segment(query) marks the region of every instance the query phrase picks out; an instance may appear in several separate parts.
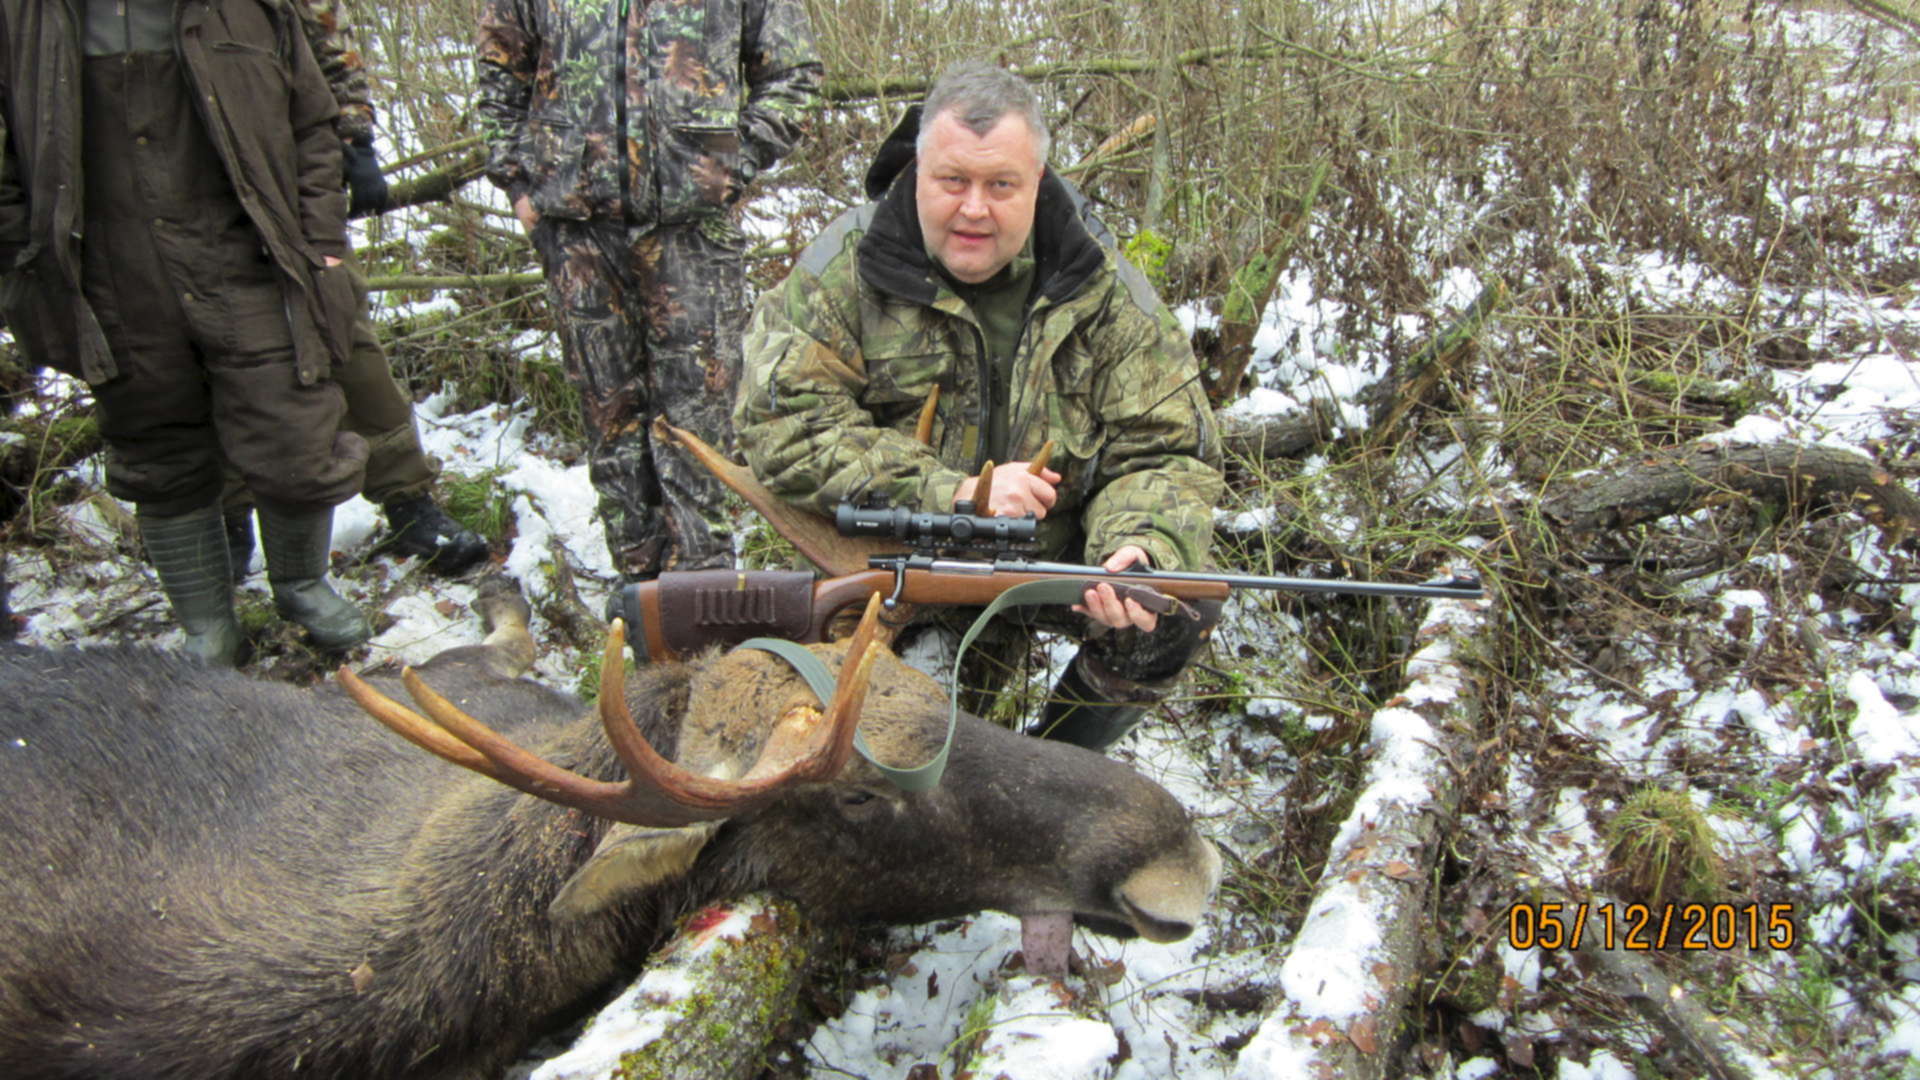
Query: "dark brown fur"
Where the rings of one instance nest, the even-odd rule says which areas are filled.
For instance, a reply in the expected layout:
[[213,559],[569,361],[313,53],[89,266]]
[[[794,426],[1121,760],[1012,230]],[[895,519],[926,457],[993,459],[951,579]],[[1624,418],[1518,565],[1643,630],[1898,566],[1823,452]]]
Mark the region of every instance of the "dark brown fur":
[[[1015,911],[1073,910],[1105,927],[1124,927],[1117,897],[1144,865],[1216,873],[1178,805],[1161,789],[1119,765],[1075,748],[1022,738],[964,715],[946,782],[924,796],[899,793],[857,758],[837,783],[808,785],[719,828],[686,873],[585,917],[556,923],[547,910],[558,889],[592,856],[607,824],[528,797],[430,757],[382,729],[331,688],[313,692],[210,669],[150,649],[106,648],[77,651],[0,650],[0,1077],[45,1078],[493,1076],[552,1016],[580,1008],[605,983],[634,969],[671,919],[693,903],[762,888],[788,893],[823,917],[914,922],[992,908]],[[433,687],[528,748],[590,776],[620,776],[602,733],[577,700],[504,676],[487,646],[444,652],[421,670]],[[636,719],[661,752],[673,755],[684,725],[692,744],[733,741],[723,717],[805,692],[776,686],[686,716],[697,669],[670,664],[641,671],[628,683]],[[878,752],[907,764],[935,744],[945,720],[930,682],[884,656],[864,729]],[[788,681],[769,658],[705,660],[709,676],[739,692],[750,680],[711,667],[745,663],[758,679]],[[1190,888],[1164,909],[1179,916],[1134,926],[1177,936],[1197,913]]]

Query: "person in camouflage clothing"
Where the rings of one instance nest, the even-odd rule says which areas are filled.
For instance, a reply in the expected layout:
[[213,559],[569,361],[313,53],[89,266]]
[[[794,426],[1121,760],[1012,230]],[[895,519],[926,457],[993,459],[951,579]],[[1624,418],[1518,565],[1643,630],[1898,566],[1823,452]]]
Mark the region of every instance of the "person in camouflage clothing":
[[[397,384],[369,313],[366,282],[351,254],[346,263],[358,300],[349,358],[332,372],[347,401],[346,429],[366,438],[369,448],[363,497],[381,507],[390,526],[377,548],[395,555],[421,557],[428,568],[441,574],[457,574],[488,557],[487,541],[452,518],[433,500],[432,487],[439,465],[423,451],[415,423],[412,398]],[[349,191],[349,217],[380,213],[389,207],[389,195],[373,141],[375,118],[363,58],[354,46],[352,25],[344,0],[294,0],[293,9],[299,15],[311,50],[340,110],[333,126],[341,141],[344,184]],[[252,502],[236,471],[228,466],[223,501],[224,525],[236,580],[245,574],[253,553]]]
[[[1048,137],[1034,94],[1018,77],[983,62],[950,68],[883,146],[866,180],[871,202],[843,215],[809,245],[784,283],[758,300],[748,332],[743,383],[734,416],[740,446],[757,477],[778,496],[830,516],[839,502],[883,496],[893,504],[941,512],[972,496],[985,463],[996,461],[989,508],[994,514],[1038,514],[1043,557],[1076,557],[1117,571],[1134,565],[1195,569],[1206,561],[1214,506],[1223,492],[1215,435],[1187,340],[1141,274],[1123,259],[1078,192],[1044,166]],[[1099,583],[1072,609],[1088,617],[1091,633],[1055,689],[1037,730],[1099,750],[1118,740],[1171,685],[1199,646],[1218,610],[1161,619]],[[939,390],[930,446],[914,438],[918,417],[934,389]],[[1048,440],[1056,444],[1050,467],[1032,474],[1029,464]]]
[[651,445],[650,423],[656,413],[718,445],[729,445],[728,410],[738,381],[740,328],[744,314],[744,241],[731,211],[754,176],[788,152],[800,136],[800,118],[817,94],[821,71],[801,0],[485,0],[480,18],[478,107],[489,148],[488,175],[508,195],[542,260],[569,377],[579,390],[590,443],[590,469],[615,567],[627,581],[648,579],[662,570],[722,567],[732,563],[732,538],[721,485],[694,463]]

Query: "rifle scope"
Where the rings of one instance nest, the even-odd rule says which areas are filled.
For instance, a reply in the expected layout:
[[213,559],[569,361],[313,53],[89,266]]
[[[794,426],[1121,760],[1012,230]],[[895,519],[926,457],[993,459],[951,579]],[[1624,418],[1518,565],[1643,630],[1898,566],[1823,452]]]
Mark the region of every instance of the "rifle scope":
[[986,547],[1009,547],[1033,544],[1037,535],[1037,518],[1030,514],[1021,517],[981,516],[968,513],[941,514],[917,512],[905,507],[877,506],[861,507],[844,501],[836,509],[835,520],[838,531],[843,536],[888,538],[918,545]]

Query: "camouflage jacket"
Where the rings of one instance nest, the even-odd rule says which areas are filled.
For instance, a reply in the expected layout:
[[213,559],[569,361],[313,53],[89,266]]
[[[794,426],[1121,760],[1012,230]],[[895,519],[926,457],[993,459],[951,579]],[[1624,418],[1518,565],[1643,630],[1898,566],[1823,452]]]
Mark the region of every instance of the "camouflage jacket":
[[[744,378],[734,417],[738,441],[759,480],[782,497],[829,515],[839,501],[882,493],[896,504],[945,512],[959,484],[982,467],[987,376],[982,333],[969,308],[930,263],[919,228],[911,165],[906,165],[880,199],[842,215],[808,246],[783,284],[759,297],[748,332]],[[1097,561],[1129,542],[1143,546],[1159,568],[1195,567],[1205,562],[1213,508],[1223,493],[1216,438],[1188,340],[1140,273],[1123,259],[1077,193],[1050,171],[1042,180],[1033,239],[1037,278],[1010,381],[1010,458],[1029,461],[1049,438],[1057,444],[1050,465],[1062,474],[1057,501],[1041,525],[1045,552]],[[933,386],[941,389],[930,448],[914,439],[918,414]],[[882,160],[904,161],[908,154],[883,151]]]
[[477,105],[488,146],[488,176],[514,199],[526,193],[538,213],[576,219],[622,216],[638,222],[676,223],[710,217],[735,200],[754,175],[786,154],[799,139],[801,115],[817,94],[821,71],[802,0],[483,0],[479,36]]
[[311,49],[334,96],[340,112],[334,127],[343,141],[360,141],[371,139],[376,124],[363,58],[356,46],[349,10],[345,0],[295,0],[294,7],[300,16]]

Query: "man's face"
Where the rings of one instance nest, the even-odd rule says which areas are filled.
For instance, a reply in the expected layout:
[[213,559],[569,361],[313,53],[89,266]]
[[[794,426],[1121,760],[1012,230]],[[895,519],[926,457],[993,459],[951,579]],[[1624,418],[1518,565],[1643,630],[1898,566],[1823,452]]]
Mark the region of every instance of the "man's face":
[[976,135],[947,111],[931,119],[917,166],[916,192],[919,218],[927,247],[955,279],[970,284],[985,282],[1010,263],[1022,250],[1034,224],[1036,199],[1042,171],[1032,132],[1025,118],[1013,112],[1003,117],[983,136]]

